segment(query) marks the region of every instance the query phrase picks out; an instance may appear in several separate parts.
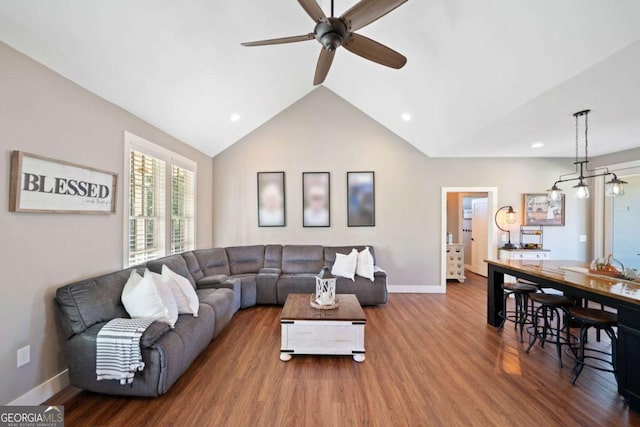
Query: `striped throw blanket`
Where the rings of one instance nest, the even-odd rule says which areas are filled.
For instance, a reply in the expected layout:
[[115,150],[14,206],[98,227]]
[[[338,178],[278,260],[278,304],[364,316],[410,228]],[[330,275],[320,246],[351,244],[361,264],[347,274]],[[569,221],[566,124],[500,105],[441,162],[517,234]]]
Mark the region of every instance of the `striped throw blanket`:
[[102,327],[97,336],[96,343],[96,368],[97,380],[119,380],[121,384],[132,384],[136,372],[142,371],[145,365],[142,358],[140,339],[144,332],[154,320],[148,319],[132,319],[118,318],[110,321]]

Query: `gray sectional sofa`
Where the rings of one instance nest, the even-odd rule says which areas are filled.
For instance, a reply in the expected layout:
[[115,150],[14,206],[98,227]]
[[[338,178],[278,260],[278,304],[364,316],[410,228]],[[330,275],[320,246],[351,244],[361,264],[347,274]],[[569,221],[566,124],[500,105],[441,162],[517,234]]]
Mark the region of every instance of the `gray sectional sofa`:
[[[361,251],[365,246],[326,247],[314,245],[256,245],[191,251],[148,262],[135,268],[142,273],[146,268],[159,274],[164,264],[177,273],[187,278],[195,288],[200,301],[199,316],[180,315],[174,330],[162,322],[155,322],[142,334],[141,345],[145,368],[131,385],[121,385],[116,381],[96,381],[96,336],[104,324],[114,318],[129,317],[121,301],[122,291],[133,268],[78,282],[58,288],[55,299],[59,322],[67,338],[65,349],[71,384],[82,389],[108,394],[140,396],[157,396],[165,393],[215,337],[223,330],[237,310],[260,304],[284,304],[289,293],[313,293],[315,289],[315,278],[324,267],[331,268],[338,253],[348,254],[353,247]],[[362,305],[385,304],[387,297],[386,276],[385,272],[376,272],[373,281],[357,276],[355,281],[343,278],[337,278],[336,292],[355,294]],[[373,247],[369,246],[371,252],[375,259]]]

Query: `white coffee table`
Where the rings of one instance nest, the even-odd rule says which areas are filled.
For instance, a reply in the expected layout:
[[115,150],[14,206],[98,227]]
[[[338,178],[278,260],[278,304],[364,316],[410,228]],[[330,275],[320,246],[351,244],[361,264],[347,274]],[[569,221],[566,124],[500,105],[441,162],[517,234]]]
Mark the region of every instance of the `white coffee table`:
[[318,355],[352,355],[355,361],[362,363],[365,359],[365,349],[364,345],[366,317],[355,295],[349,294],[340,294],[336,296],[339,307],[332,310],[313,309],[310,305],[311,294],[289,294],[281,314],[281,347],[280,360],[289,361],[294,354]]

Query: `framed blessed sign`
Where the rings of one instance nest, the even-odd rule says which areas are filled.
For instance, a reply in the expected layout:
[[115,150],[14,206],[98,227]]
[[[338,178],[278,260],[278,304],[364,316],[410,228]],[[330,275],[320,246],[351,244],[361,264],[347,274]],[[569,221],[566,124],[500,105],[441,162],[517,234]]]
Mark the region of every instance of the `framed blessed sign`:
[[11,167],[9,211],[14,212],[74,213],[83,214],[115,214],[116,204],[117,174],[76,164],[18,151],[13,151],[11,159]]

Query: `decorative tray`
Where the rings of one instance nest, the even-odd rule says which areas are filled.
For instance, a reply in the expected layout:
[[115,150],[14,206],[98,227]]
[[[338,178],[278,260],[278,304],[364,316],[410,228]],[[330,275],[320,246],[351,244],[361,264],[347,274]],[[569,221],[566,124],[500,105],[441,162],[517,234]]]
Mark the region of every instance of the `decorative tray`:
[[606,270],[591,269],[590,267],[589,272],[590,274],[609,277],[620,279],[624,279],[626,276],[618,271],[604,271]]
[[339,304],[336,295],[336,300],[333,304],[327,305],[318,304],[316,300],[316,298],[315,294],[311,294],[310,297],[310,304],[312,308],[323,310],[330,310],[335,309],[339,307]]

